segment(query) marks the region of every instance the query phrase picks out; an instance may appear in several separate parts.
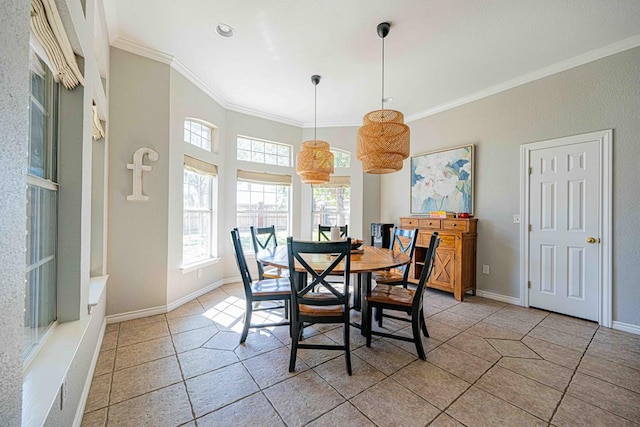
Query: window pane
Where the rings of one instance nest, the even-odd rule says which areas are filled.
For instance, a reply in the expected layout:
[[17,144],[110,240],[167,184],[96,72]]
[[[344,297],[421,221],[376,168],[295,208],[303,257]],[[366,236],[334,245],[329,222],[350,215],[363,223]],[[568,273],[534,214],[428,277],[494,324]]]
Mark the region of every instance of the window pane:
[[268,142],[239,137],[237,139],[237,159],[240,160],[287,167],[291,166],[290,156],[291,150],[291,146],[283,144]]
[[273,155],[265,154],[264,158],[265,160],[265,164],[277,165],[278,163],[277,156]]
[[184,125],[184,141],[191,144],[204,149],[211,151],[211,142],[213,130],[207,126],[197,122],[185,120]]
[[184,177],[183,200],[183,265],[193,264],[192,263],[210,258],[212,254],[211,250],[213,245],[212,220],[213,209],[212,192],[214,177],[200,174],[184,170]]
[[344,225],[349,223],[350,201],[350,187],[322,187],[314,186],[312,189],[312,233],[316,233],[318,224],[327,225]]
[[237,225],[241,232],[241,241],[245,251],[254,252],[250,239],[249,226],[262,227],[274,225],[276,229],[276,234],[279,241],[283,243],[290,234],[289,185],[277,185],[238,181],[237,186]]
[[[26,266],[24,312],[24,357],[28,357],[37,346],[48,329],[55,320],[57,311],[56,256],[57,222],[57,190],[40,186],[40,180],[27,186],[25,243],[26,248],[25,259]],[[30,132],[28,158],[28,174],[56,183],[56,137],[57,103],[56,94],[57,88],[50,71],[39,58],[33,57],[31,63],[31,75]]]
[[45,166],[46,156],[45,135],[46,137],[46,116],[32,101],[31,106],[30,136],[29,153],[29,174],[43,178],[47,178]]
[[237,141],[237,145],[238,149],[249,150],[250,152],[251,148],[251,141],[247,139],[243,138],[238,138]]

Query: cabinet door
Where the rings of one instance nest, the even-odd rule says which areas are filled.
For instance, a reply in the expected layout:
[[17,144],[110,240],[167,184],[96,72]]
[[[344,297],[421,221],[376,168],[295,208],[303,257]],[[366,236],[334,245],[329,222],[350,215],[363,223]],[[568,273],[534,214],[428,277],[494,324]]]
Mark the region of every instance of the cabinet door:
[[429,280],[429,285],[439,289],[453,291],[455,282],[455,250],[452,248],[444,248],[438,247],[435,256],[434,267]]

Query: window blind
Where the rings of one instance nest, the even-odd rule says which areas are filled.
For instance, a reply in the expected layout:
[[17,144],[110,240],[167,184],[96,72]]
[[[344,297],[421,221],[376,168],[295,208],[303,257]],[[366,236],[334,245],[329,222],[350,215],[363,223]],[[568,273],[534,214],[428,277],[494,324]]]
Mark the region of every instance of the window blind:
[[292,179],[290,175],[284,175],[250,171],[238,170],[237,175],[238,180],[254,182],[267,183],[285,185],[291,185]]
[[205,175],[216,176],[218,175],[218,170],[217,166],[195,158],[190,156],[184,155],[184,168],[192,172]]
[[350,176],[339,176],[331,175],[329,183],[319,184],[315,184],[311,187],[318,188],[327,188],[350,187]]
[[84,85],[84,79],[76,61],[75,55],[72,48],[65,30],[54,0],[31,0],[31,13],[30,22],[31,28],[36,38],[43,48],[59,80],[66,88],[70,90],[74,88],[79,84]]

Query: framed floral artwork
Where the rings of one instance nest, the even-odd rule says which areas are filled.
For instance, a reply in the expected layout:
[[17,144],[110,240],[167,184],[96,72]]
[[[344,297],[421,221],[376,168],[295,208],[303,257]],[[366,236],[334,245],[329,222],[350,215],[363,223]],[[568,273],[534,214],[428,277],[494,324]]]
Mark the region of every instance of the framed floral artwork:
[[465,212],[473,215],[473,204],[474,198],[473,189],[474,145],[468,145],[416,155],[411,157],[411,214],[427,214],[432,211],[449,211],[458,213]]

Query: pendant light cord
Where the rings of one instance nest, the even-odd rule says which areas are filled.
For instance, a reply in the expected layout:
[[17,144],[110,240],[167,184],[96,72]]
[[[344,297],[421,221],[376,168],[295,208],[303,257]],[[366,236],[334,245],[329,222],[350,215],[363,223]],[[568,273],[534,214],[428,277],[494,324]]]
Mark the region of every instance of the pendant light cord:
[[384,80],[385,60],[384,37],[382,37],[382,94],[381,103],[382,117],[383,122],[384,120]]
[[315,84],[314,87],[314,140],[317,140],[317,84]]

